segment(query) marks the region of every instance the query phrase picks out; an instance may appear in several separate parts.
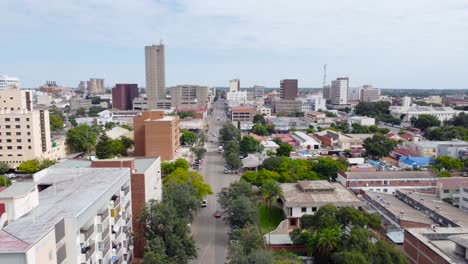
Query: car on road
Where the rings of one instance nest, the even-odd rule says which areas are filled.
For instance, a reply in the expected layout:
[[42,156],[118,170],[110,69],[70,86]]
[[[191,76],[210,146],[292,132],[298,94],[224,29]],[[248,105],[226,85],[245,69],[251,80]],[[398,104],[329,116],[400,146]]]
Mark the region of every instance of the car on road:
[[207,207],[207,200],[203,200],[201,204],[201,207]]
[[222,211],[220,210],[216,210],[214,214],[214,217],[217,218],[221,218],[222,214]]

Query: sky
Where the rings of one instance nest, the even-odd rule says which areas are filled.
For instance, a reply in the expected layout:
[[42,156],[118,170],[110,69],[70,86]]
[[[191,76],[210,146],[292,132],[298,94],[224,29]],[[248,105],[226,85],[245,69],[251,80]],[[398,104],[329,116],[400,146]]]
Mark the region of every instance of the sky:
[[0,7],[3,11],[0,26],[0,73],[19,77],[23,87],[37,87],[52,79],[65,86],[76,87],[79,81],[93,77],[106,78],[106,86],[112,86],[116,83],[136,83],[145,87],[144,46],[164,42],[166,50],[166,85],[193,84],[216,86],[228,86],[229,79],[240,78],[242,87],[261,85],[278,88],[280,79],[299,79],[299,87],[321,87],[323,80],[323,65],[327,63],[327,82],[342,76],[348,76],[352,87],[368,84],[383,88],[468,88],[468,1],[462,0],[288,0],[107,0],[1,0]]

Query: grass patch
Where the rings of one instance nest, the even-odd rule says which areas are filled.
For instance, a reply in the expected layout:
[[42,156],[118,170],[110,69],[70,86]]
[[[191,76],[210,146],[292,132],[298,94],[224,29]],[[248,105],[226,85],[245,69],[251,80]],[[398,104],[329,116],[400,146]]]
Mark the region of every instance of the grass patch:
[[269,216],[269,208],[264,203],[260,203],[258,207],[259,223],[261,230],[262,233],[265,234],[277,228],[277,227],[282,220],[284,220],[284,214],[282,210],[276,207],[272,206],[272,214],[271,221],[270,223]]

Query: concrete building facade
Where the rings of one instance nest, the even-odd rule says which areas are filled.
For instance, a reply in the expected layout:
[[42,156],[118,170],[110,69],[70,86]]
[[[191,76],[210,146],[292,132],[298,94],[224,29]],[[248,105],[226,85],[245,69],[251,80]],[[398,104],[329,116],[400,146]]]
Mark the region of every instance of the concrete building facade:
[[234,121],[249,122],[253,122],[254,117],[257,113],[257,109],[251,106],[237,106],[231,108],[231,120]]
[[133,101],[134,99],[139,97],[139,89],[137,84],[116,84],[114,88],[112,90],[112,107],[119,110],[133,110]]
[[361,91],[360,96],[360,101],[365,102],[371,102],[378,101],[380,98],[380,89],[374,87],[370,85],[364,85]]
[[302,110],[302,101],[300,100],[273,100],[272,102],[272,106],[275,114],[288,114],[292,113],[301,112]]
[[162,43],[159,45],[145,46],[145,55],[146,77],[146,91],[148,102],[148,109],[156,109],[160,108],[157,103],[161,101],[165,101],[166,95],[165,70],[165,59],[164,46]]
[[177,150],[180,146],[179,116],[165,116],[164,111],[143,111],[140,116],[135,116],[133,120],[134,122],[134,128],[135,156],[146,157],[161,157],[162,160],[171,160],[175,159]]
[[[133,245],[131,236],[132,228],[132,217],[130,182],[130,170],[126,168],[99,169],[93,168],[82,168],[78,170],[73,168],[59,168],[51,167],[41,172],[41,177],[35,184],[38,192],[33,193],[38,196],[39,204],[32,206],[31,211],[5,226],[0,232],[0,263],[19,264],[54,263],[132,263],[133,255],[132,251]],[[30,189],[16,189],[18,193],[28,193]]]
[[50,133],[49,114],[48,110],[36,110],[32,109],[32,96],[31,92],[13,88],[0,91],[0,100],[2,103],[2,109],[0,109],[0,161],[7,163],[11,168],[15,168],[24,161],[37,158],[49,158],[51,154],[51,149],[52,145],[50,137]]
[[239,92],[240,90],[240,79],[234,79],[229,81],[229,92]]
[[16,77],[9,76],[5,75],[0,75],[0,90],[3,90],[9,87],[15,87],[19,89],[20,87],[20,82],[18,78]]
[[331,85],[330,92],[330,97],[332,104],[338,105],[343,104],[347,104],[348,96],[349,82],[349,78],[345,77],[341,77],[334,80],[333,80]]
[[179,85],[170,88],[170,93],[171,97],[172,107],[179,108],[204,108],[208,107],[209,97],[209,89],[207,86],[189,85]]
[[280,81],[280,98],[284,100],[295,100],[298,96],[298,80],[296,79],[285,79]]

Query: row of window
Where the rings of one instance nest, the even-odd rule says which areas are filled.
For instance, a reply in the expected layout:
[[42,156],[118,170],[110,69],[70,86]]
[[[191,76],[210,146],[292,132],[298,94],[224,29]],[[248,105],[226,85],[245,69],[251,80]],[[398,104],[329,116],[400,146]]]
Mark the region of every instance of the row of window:
[[[10,125],[5,125],[4,129],[5,127],[5,129],[9,129],[13,127]],[[19,129],[22,127],[19,125],[15,125],[14,128]],[[27,125],[27,128],[30,128],[30,125]],[[1,125],[0,127],[1,129]]]
[[[21,161],[10,161],[8,162],[15,163],[21,163]],[[8,154],[4,156],[12,157],[14,155],[12,154]],[[22,157],[24,155],[20,154],[15,155],[18,157]],[[3,157],[4,155],[5,154],[0,154],[0,157]]]
[[[11,150],[13,149],[13,146],[6,146],[5,150],[6,149]],[[22,148],[22,146],[17,146],[16,149],[21,150]],[[4,149],[3,146],[0,146],[0,150]],[[28,149],[31,149],[31,146],[28,146]]]
[[[6,139],[7,144],[8,143],[11,143],[12,141],[12,139]],[[22,141],[22,139],[16,139],[16,142],[21,143]],[[28,139],[28,142],[31,142],[31,139]],[[0,143],[2,143],[2,139],[0,139]]]
[[[10,122],[12,118],[5,118],[5,122]],[[16,122],[19,122],[20,120],[20,118],[14,118],[15,123]],[[29,121],[29,118],[26,118],[26,121]]]
[[[11,136],[12,135],[11,132],[5,132],[6,137],[7,136]],[[15,132],[15,135],[21,135],[21,132]],[[31,135],[30,132],[27,132],[27,135]],[[2,135],[1,131],[0,133],[0,137]],[[29,129],[29,126],[28,127]]]

